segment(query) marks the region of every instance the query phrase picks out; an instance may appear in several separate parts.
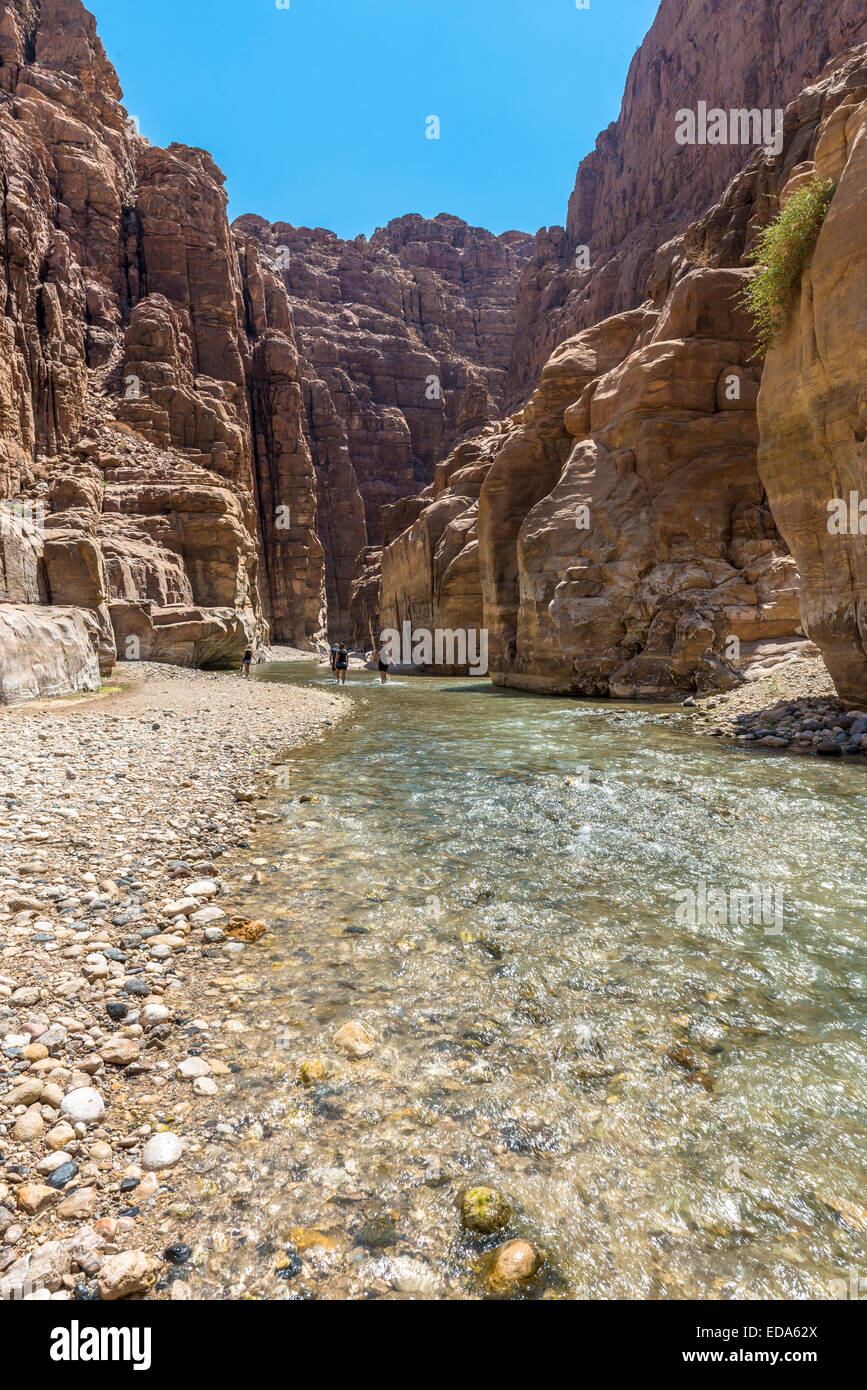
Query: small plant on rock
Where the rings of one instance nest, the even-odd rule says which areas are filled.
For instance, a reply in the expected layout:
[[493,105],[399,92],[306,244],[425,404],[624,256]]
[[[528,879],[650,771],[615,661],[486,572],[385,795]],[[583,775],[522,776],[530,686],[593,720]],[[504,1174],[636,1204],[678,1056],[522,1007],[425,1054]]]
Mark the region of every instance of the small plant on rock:
[[834,192],[833,182],[814,177],[788,199],[777,218],[761,231],[750,258],[759,266],[759,273],[745,286],[741,301],[752,316],[758,339],[757,355],[767,352],[777,339],[785,325],[799,285],[802,272],[812,253]]

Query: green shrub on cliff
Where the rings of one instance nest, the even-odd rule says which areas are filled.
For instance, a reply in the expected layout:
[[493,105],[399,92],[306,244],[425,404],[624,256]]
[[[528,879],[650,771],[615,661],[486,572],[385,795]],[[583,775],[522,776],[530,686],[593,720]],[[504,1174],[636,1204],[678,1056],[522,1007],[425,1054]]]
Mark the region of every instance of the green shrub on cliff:
[[758,339],[758,353],[764,353],[771,347],[785,324],[799,285],[802,272],[814,248],[834,191],[832,182],[815,177],[790,197],[777,218],[759,233],[751,258],[759,267],[759,272],[744,289],[742,301],[752,316]]

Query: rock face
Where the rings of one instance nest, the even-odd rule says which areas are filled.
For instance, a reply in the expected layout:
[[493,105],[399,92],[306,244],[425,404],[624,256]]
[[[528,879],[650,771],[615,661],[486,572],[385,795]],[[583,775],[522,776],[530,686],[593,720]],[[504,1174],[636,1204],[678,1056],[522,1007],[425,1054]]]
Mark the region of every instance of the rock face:
[[350,591],[350,639],[353,645],[363,649],[376,647],[380,625],[380,602],[382,559],[382,547],[367,547],[357,556],[356,573]]
[[799,163],[782,195],[783,200],[810,172],[835,183],[835,192],[782,337],[768,354],[758,404],[760,436],[759,467],[775,517],[791,548],[801,575],[801,608],[805,630],[820,648],[840,696],[860,703],[867,695],[867,326],[867,62],[863,57],[814,90],[812,102],[816,133],[812,160]]
[[439,490],[410,527],[383,551],[381,626],[487,630],[490,676],[497,683],[548,692],[657,697],[691,689],[736,683],[738,666],[753,644],[794,635],[798,622],[795,569],[775,529],[756,470],[755,370],[748,361],[754,346],[745,316],[733,302],[743,285],[744,270],[688,269],[661,301],[602,322],[556,348],[525,411],[510,422],[460,446],[438,475]]
[[[837,375],[827,380],[819,318],[812,337],[813,301],[805,281],[800,320],[768,363],[774,387],[763,386],[762,465],[758,472],[756,403],[761,372],[749,321],[737,302],[751,271],[748,258],[757,231],[776,214],[784,185],[809,177],[817,139],[829,169],[859,156],[857,106],[864,83],[864,49],[841,61],[785,109],[783,145],[777,154],[760,150],[701,218],[658,249],[647,271],[647,297],[639,307],[612,315],[560,343],[548,360],[526,409],[460,444],[421,497],[382,556],[381,625],[485,628],[493,681],[535,691],[657,698],[736,683],[758,664],[809,635],[826,647],[822,613],[855,664],[860,660],[859,575],[852,561],[849,584],[825,556],[827,499],[845,490],[831,481],[863,477],[862,393],[856,385],[863,365],[863,266],[857,249],[838,287],[844,236],[854,237],[855,164],[837,218],[829,217],[817,250],[819,281],[828,297],[827,336],[847,325],[834,347]],[[799,615],[797,557],[812,565],[817,603]],[[814,460],[826,428],[831,433],[824,479]],[[801,475],[788,464],[797,435]],[[848,563],[843,545],[833,552],[844,571]]]
[[[861,1],[740,0],[724,26],[707,0],[665,0],[631,67],[621,113],[580,167],[565,228],[495,236],[450,216],[398,218],[366,240],[244,216],[229,228],[222,174],[206,152],[178,145],[156,150],[133,129],[90,16],[78,0],[5,0],[0,16],[0,645],[21,670],[0,680],[0,701],[87,687],[120,657],[231,667],[247,643],[274,639],[313,649],[329,633],[368,644],[381,627],[482,635],[493,680],[538,691],[655,696],[731,683],[803,625],[824,649],[842,690],[863,689],[863,576],[858,539],[827,532],[826,501],[859,488],[864,466],[862,196],[864,52],[824,62],[867,35]],[[776,214],[785,186],[807,178],[814,162],[840,183],[786,335],[770,356],[756,416],[760,371],[749,326],[737,303],[756,230]],[[787,108],[777,148],[676,143],[677,114],[701,103],[744,111]],[[432,664],[445,674],[465,669],[459,646],[444,644]],[[796,560],[805,573],[800,618]]]
[[0,704],[16,704],[26,700],[69,693],[97,690],[100,684],[99,664],[83,613],[76,610],[4,603],[0,607]]
[[234,223],[235,234],[257,244],[264,258],[278,269],[288,293],[300,354],[305,423],[317,479],[319,535],[325,554],[329,626],[333,636],[349,635],[351,588],[360,551],[381,542],[380,511],[428,482],[455,440],[501,411],[515,324],[515,299],[518,277],[531,253],[534,239],[516,231],[497,236],[445,214],[429,220],[413,214],[393,221],[370,237],[345,242],[329,231],[295,227],[247,215]]
[[738,143],[678,144],[674,139],[678,109],[696,110],[699,99],[710,108],[775,110],[792,101],[835,55],[867,38],[867,20],[861,0],[840,0],[830,8],[810,0],[739,0],[724,13],[706,0],[663,0],[652,26],[631,62],[619,118],[598,136],[595,150],[580,163],[569,204],[566,228],[554,227],[538,232],[533,260],[524,272],[518,294],[517,323],[507,391],[509,405],[519,405],[532,389],[553,346],[580,330],[641,303],[656,251],[709,205],[750,157],[751,149]]
[[[756,470],[755,380],[749,362],[754,345],[745,314],[735,306],[746,272],[711,268],[690,270],[675,284],[657,313],[639,310],[606,321],[558,348],[542,376],[542,403],[531,400],[528,423],[494,465],[482,491],[479,525],[483,594],[490,635],[493,680],[541,690],[648,697],[735,683],[743,646],[793,634],[798,624],[796,573],[777,535]],[[565,464],[543,469],[559,442],[544,397],[547,374],[553,370],[575,400],[559,418],[571,437]],[[606,359],[624,331],[638,330],[632,351],[606,370]],[[529,474],[546,494],[526,510],[523,481]],[[515,536],[515,473],[520,473],[520,526]]]
[[[77,0],[10,0],[0,18],[0,162],[3,172],[0,275],[5,311],[0,323],[0,500],[7,512],[40,513],[40,524],[23,551],[19,527],[0,525],[0,601],[81,609],[103,672],[121,655],[209,665],[236,664],[247,642],[271,636],[309,646],[323,635],[325,563],[316,534],[315,474],[303,429],[303,404],[291,315],[280,277],[259,263],[256,247],[236,243],[226,221],[222,175],[206,152],[179,146],[156,150],[137,134],[120,103],[120,87],[96,35],[93,19]],[[37,643],[31,685],[44,686]],[[47,632],[45,618],[33,617],[30,631]]]
[[[483,628],[481,579],[479,574],[478,501],[482,485],[505,438],[504,427],[492,423],[480,435],[459,445],[437,469],[434,482],[418,496],[385,510],[383,521],[387,543],[381,555],[382,581],[378,627],[402,632],[406,622],[415,630],[475,632]],[[442,660],[429,663],[442,674],[467,674],[468,662]],[[374,607],[368,592],[367,608]]]
[[0,163],[3,173],[0,248],[0,500],[43,512],[33,557],[0,525],[0,601],[82,609],[103,674],[121,656],[220,666],[236,664],[247,642],[271,639],[311,648],[324,638],[327,600],[333,634],[349,636],[351,588],[358,552],[379,542],[379,507],[418,490],[461,432],[477,427],[501,408],[511,346],[518,275],[531,254],[532,239],[517,232],[497,237],[448,216],[402,218],[367,239],[344,243],[332,234],[246,217],[229,229],[222,175],[207,152],[178,145],[155,149],[134,128],[89,14],[77,0],[9,0],[0,13]]

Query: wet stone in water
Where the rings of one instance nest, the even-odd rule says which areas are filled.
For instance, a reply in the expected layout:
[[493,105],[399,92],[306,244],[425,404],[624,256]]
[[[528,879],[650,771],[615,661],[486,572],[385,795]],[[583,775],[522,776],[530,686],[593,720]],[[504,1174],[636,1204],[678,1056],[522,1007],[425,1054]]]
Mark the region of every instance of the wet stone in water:
[[400,1236],[395,1220],[387,1215],[369,1217],[355,1233],[354,1241],[356,1245],[373,1249],[383,1249],[394,1245]]
[[467,1190],[463,1195],[461,1201],[461,1218],[465,1229],[481,1234],[490,1234],[508,1225],[512,1214],[509,1202],[496,1189],[479,1186]]

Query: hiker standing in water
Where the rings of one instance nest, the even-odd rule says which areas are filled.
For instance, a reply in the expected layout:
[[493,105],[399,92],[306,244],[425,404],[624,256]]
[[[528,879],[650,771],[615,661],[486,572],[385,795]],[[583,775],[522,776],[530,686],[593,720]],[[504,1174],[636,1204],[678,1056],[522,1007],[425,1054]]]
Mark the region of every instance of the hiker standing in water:
[[335,673],[339,683],[345,684],[346,674],[348,666],[349,655],[343,643],[341,643],[338,650],[335,661]]
[[254,653],[252,647],[248,645],[245,649],[243,656],[241,667],[242,677],[249,678],[251,665],[254,659]]
[[336,665],[339,648],[337,643],[333,643],[330,650],[330,664],[336,681],[339,681]]
[[386,684],[388,680],[389,667],[395,664],[385,646],[380,646],[377,655],[377,660],[381,683]]

